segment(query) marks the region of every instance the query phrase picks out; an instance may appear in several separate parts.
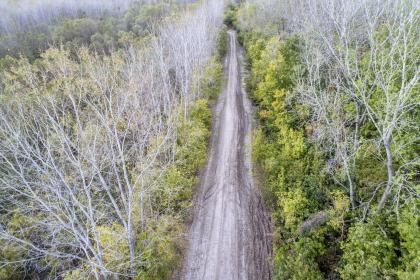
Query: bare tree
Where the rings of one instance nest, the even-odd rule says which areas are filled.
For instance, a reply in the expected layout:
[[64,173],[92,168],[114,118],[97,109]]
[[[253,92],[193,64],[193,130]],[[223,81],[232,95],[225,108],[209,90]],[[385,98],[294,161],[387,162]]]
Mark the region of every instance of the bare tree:
[[[130,255],[130,274],[134,275],[134,270],[137,259],[135,255],[135,232],[133,220],[135,209],[135,193],[160,155],[164,154],[169,142],[174,140],[170,115],[163,111],[161,104],[166,101],[154,93],[152,98],[146,96],[153,92],[139,82],[138,71],[143,73],[142,80],[148,80],[145,64],[131,61],[124,63],[117,57],[101,62],[99,58],[83,57],[81,65],[77,65],[65,55],[51,51],[46,56],[54,62],[46,64],[40,77],[27,63],[25,77],[29,83],[21,88],[21,96],[31,95],[31,104],[29,108],[18,99],[12,99],[4,104],[1,111],[1,134],[7,136],[7,140],[1,144],[1,158],[8,170],[1,180],[1,186],[8,191],[7,202],[17,206],[27,215],[44,217],[33,225],[43,227],[50,239],[47,244],[26,244],[38,253],[75,259],[86,258],[93,273],[105,278],[111,272],[104,260],[99,226],[115,220],[123,226],[122,237],[126,240]],[[2,231],[1,236],[15,241],[28,242],[17,238],[13,232]],[[17,82],[13,76],[5,82],[10,86]],[[54,248],[52,252],[42,249],[43,245]],[[157,146],[152,149],[149,144],[158,139]],[[52,90],[47,89],[56,83],[60,85]],[[75,76],[85,77],[73,83]],[[31,204],[30,208],[23,206],[24,201]],[[74,248],[68,253],[66,244]],[[165,115],[168,120],[164,122]],[[83,257],[79,255],[82,250]]]
[[[133,278],[142,264],[142,252],[138,252],[138,235],[154,214],[150,198],[153,187],[166,188],[153,183],[173,160],[176,152],[177,130],[180,117],[178,108],[182,106],[186,118],[190,102],[201,95],[195,84],[199,84],[203,68],[214,53],[216,35],[222,22],[223,3],[219,1],[206,1],[198,7],[185,9],[183,16],[171,16],[157,28],[157,36],[140,48],[129,47],[126,51],[107,56],[91,55],[87,49],[80,49],[76,60],[66,51],[59,49],[49,49],[36,66],[23,59],[1,78],[4,90],[0,94],[0,175],[1,205],[8,205],[0,227],[0,241],[11,242],[28,253],[19,263],[2,261],[2,265],[18,265],[40,259],[60,260],[64,272],[76,264],[87,276],[105,280],[120,274]],[[16,229],[6,221],[20,215],[35,217],[29,224]],[[113,236],[113,243],[105,238],[109,235]],[[115,255],[119,258],[117,263],[110,255]]]
[[[414,55],[419,43],[415,42],[418,37],[418,18],[416,14],[419,8],[417,1],[387,1],[365,0],[351,1],[329,0],[306,0],[293,2],[293,13],[288,16],[288,27],[300,33],[305,42],[303,62],[308,72],[307,80],[301,80],[298,91],[302,93],[302,101],[313,109],[313,121],[316,125],[316,138],[327,143],[326,147],[336,147],[333,153],[338,161],[332,160],[342,166],[346,174],[351,203],[354,210],[355,204],[353,175],[354,161],[360,146],[360,127],[368,120],[373,123],[380,136],[377,142],[382,144],[385,151],[388,177],[384,191],[378,206],[380,210],[389,196],[393,183],[393,152],[400,144],[391,138],[393,134],[415,124],[409,122],[410,114],[418,105],[415,93],[418,86],[418,56]],[[349,105],[353,106],[355,114],[345,114],[344,108]]]

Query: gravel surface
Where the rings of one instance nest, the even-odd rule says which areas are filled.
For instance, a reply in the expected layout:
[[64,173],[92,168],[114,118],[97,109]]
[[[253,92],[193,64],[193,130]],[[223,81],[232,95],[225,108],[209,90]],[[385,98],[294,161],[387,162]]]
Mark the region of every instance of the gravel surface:
[[230,46],[226,61],[225,71],[228,76],[227,85],[219,97],[214,113],[213,128],[208,164],[202,178],[200,187],[195,202],[195,209],[194,220],[190,230],[189,243],[182,274],[182,279],[190,280],[211,279],[271,279],[269,259],[271,245],[270,240],[270,228],[259,191],[252,178],[252,165],[250,151],[250,146],[252,126],[252,108],[243,86],[241,70],[242,51],[238,44],[235,31],[229,31],[229,40]]

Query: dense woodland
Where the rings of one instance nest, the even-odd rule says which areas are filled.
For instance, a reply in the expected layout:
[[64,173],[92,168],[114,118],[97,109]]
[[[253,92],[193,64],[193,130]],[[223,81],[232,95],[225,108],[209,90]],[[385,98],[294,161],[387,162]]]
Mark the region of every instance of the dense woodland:
[[419,2],[414,0],[356,0],[352,1],[334,0],[251,0],[239,6],[232,6],[225,21],[239,30],[242,42],[247,51],[249,73],[247,88],[257,106],[259,125],[254,137],[254,157],[260,168],[256,172],[261,180],[273,220],[274,258],[273,264],[275,279],[420,279],[419,160],[420,89],[418,84],[420,55],[419,40]]
[[225,6],[229,1],[209,0],[205,1],[65,0],[47,1],[9,0],[0,2],[0,187],[0,279],[170,279],[182,260],[194,188],[198,181],[198,172],[205,163],[212,116],[210,105],[221,89],[223,69],[222,62],[227,46],[226,26],[237,30],[246,54],[246,87],[255,105],[258,125],[253,136],[253,158],[257,164],[254,172],[262,188],[273,226],[273,265],[274,279],[420,279],[419,160],[420,103],[419,72],[419,1],[412,0],[250,0]]
[[53,1],[45,0],[34,1],[28,0],[11,0],[0,3],[0,9],[2,13],[0,20],[0,58],[9,55],[15,57],[22,55],[31,60],[39,58],[40,54],[52,45],[58,46],[63,45],[69,49],[78,47],[82,45],[89,46],[97,52],[109,54],[111,51],[126,47],[135,40],[141,40],[157,31],[156,26],[163,17],[172,13],[178,9],[186,6],[189,1],[117,0],[90,0],[86,1],[70,0],[58,0]]
[[220,91],[222,69],[221,60],[225,53],[226,29],[221,29],[224,4],[220,1],[202,1],[190,4],[185,1],[155,1],[151,3],[135,1],[109,1],[115,4],[125,4],[117,11],[107,8],[103,1],[56,1],[54,5],[46,6],[40,0],[39,9],[16,11],[16,16],[2,26],[1,37],[0,114],[0,279],[162,279],[170,276],[181,261],[185,240],[186,223],[190,218],[193,188],[197,181],[197,171],[205,163],[211,118],[208,102]]

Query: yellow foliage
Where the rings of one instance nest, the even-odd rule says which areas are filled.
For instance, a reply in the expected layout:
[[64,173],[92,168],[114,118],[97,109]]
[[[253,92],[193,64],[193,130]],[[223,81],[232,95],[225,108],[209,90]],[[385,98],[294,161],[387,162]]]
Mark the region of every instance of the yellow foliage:
[[307,206],[309,202],[302,189],[298,187],[295,189],[288,192],[282,197],[279,198],[280,202],[279,203],[283,210],[284,219],[286,227],[293,230],[297,228],[298,224],[303,221],[304,217],[308,214],[307,211]]
[[108,268],[118,268],[117,272],[118,271],[124,271],[124,264],[128,265],[129,257],[129,250],[124,227],[119,224],[115,223],[110,226],[99,226],[97,229],[99,233],[100,245],[103,251],[103,259]]
[[348,212],[349,210],[350,200],[348,196],[344,192],[338,190],[332,191],[331,194],[333,201],[333,208],[329,210],[330,218],[329,224],[333,229],[338,230],[342,230],[344,226],[345,222],[345,216]]

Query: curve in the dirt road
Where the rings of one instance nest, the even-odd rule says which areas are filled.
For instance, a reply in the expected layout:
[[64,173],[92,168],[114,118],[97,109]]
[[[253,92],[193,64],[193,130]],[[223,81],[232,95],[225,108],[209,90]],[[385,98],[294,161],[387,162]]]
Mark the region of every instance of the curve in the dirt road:
[[214,114],[213,132],[208,164],[206,169],[197,195],[194,221],[191,228],[189,244],[183,271],[183,278],[187,280],[208,279],[270,279],[271,275],[268,260],[270,249],[268,239],[269,225],[259,193],[253,181],[250,147],[252,124],[251,105],[243,89],[240,68],[241,51],[238,45],[235,31],[229,31],[230,48],[225,69],[228,76],[227,86],[220,96]]

